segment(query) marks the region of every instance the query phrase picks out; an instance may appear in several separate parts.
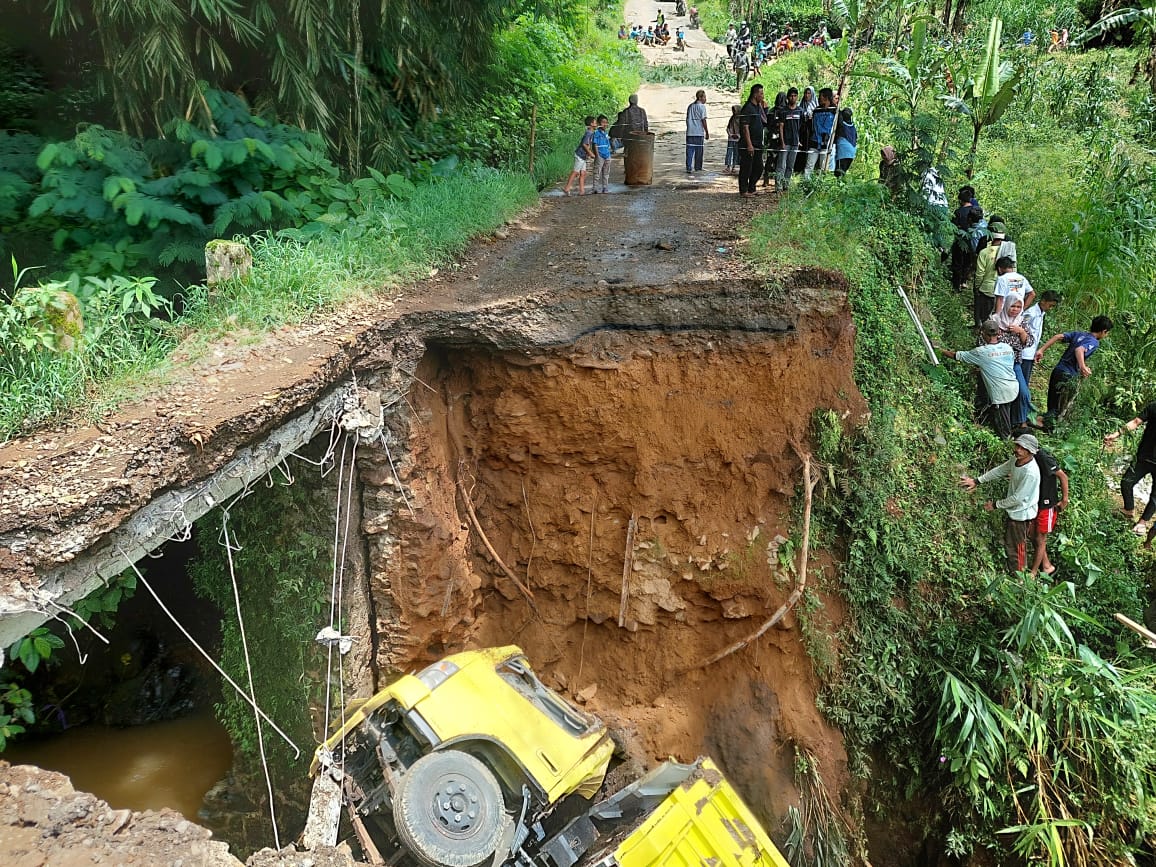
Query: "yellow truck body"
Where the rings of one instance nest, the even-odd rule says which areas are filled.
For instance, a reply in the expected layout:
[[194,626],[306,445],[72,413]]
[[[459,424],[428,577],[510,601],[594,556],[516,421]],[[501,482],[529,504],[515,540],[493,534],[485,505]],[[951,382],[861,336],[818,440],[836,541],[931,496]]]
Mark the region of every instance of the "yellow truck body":
[[709,759],[701,759],[683,783],[673,790],[613,852],[597,864],[624,867],[656,867],[660,865],[713,865],[717,867],[790,867],[733,787]]

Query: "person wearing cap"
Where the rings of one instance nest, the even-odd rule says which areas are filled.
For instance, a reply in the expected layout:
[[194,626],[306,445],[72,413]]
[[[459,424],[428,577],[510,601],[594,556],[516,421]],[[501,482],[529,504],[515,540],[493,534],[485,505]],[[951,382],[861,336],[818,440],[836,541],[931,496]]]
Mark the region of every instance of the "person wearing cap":
[[1011,414],[1013,404],[1019,399],[1020,389],[1014,368],[1015,359],[1012,347],[1000,341],[1000,326],[995,320],[987,319],[981,325],[982,344],[974,349],[957,351],[935,346],[945,356],[979,368],[990,403],[990,421],[995,432],[1003,439],[1011,436]]
[[973,294],[973,310],[975,323],[977,327],[995,311],[995,286],[998,276],[996,262],[1000,258],[1001,244],[1006,232],[1006,227],[1002,222],[994,221],[987,226],[993,240],[979,251],[975,272],[972,282]]
[[1013,260],[1013,262],[1018,262],[1016,244],[1007,234],[1007,224],[1003,217],[997,214],[992,214],[989,218],[989,230],[994,241],[995,233],[990,231],[993,224],[998,224],[1003,228],[1002,236],[999,240],[997,258],[1007,257]]
[[1039,450],[1039,444],[1035,436],[1024,433],[1013,442],[1013,457],[977,478],[964,477],[960,484],[967,491],[974,491],[978,486],[997,479],[1008,478],[1008,489],[1006,498],[986,501],[984,507],[986,511],[1005,510],[1005,526],[1004,541],[1007,570],[1013,575],[1027,568],[1026,545],[1035,528],[1040,490],[1040,471],[1034,457]]

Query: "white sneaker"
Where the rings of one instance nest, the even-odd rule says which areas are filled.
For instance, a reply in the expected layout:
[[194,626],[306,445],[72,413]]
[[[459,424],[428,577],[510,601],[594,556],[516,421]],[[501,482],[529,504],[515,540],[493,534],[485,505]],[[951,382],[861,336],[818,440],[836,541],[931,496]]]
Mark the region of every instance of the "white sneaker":
[[1144,536],[1147,532],[1147,527],[1144,521],[1142,520],[1134,525],[1132,529],[1133,533],[1139,536]]

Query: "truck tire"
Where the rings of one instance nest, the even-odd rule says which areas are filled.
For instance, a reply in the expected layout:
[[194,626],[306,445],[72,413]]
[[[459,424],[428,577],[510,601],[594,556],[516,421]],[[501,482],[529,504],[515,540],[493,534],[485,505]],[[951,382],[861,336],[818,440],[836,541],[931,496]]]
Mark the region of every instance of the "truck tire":
[[496,778],[486,765],[471,755],[456,750],[445,750],[424,755],[408,769],[397,789],[393,812],[399,841],[419,860],[432,867],[472,867],[492,859],[502,835],[505,802]]

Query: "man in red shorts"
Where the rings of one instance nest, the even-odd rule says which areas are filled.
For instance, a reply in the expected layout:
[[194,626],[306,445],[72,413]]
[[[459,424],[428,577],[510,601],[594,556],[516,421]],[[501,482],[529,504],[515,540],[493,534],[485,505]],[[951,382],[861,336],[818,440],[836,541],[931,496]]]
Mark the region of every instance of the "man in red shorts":
[[[1054,456],[1041,448],[1035,453],[1035,460],[1039,469],[1040,480],[1038,510],[1035,527],[1035,554],[1031,572],[1033,578],[1041,570],[1049,576],[1055,573],[1056,567],[1049,559],[1047,551],[1047,536],[1055,528],[1058,512],[1066,509],[1069,498],[1069,483],[1068,476],[1060,467]],[[1063,496],[1057,502],[1057,480]]]

